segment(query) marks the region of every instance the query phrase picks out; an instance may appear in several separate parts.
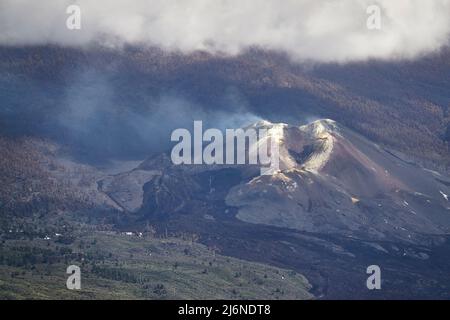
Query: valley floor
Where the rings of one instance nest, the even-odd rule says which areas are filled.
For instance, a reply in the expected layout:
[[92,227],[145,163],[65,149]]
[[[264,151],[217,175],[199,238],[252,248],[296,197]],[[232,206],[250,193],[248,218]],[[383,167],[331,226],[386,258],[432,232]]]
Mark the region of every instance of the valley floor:
[[[179,237],[156,238],[145,234],[141,237],[137,234],[130,235],[111,231],[97,231],[87,228],[76,232],[76,239],[64,235],[56,236],[52,235],[45,239],[25,239],[22,234],[13,232],[2,235],[2,242],[0,246],[0,299],[310,299],[314,297],[308,292],[311,287],[306,278],[296,272],[224,256],[201,244]],[[70,290],[66,288],[66,267],[74,264],[81,268],[81,290]]]

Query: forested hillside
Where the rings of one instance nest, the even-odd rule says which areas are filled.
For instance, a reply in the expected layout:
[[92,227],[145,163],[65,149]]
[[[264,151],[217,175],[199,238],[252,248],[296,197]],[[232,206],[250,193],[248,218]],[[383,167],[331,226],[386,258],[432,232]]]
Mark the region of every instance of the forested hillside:
[[[86,147],[87,142],[61,123],[61,118],[79,116],[72,111],[68,115],[65,111],[73,96],[81,95],[85,104],[91,103],[109,110],[107,118],[93,118],[92,122],[97,134],[92,138],[92,128],[83,134],[90,138],[88,147],[95,146],[99,148],[98,154],[147,153],[155,143],[147,140],[153,130],[142,132],[134,126],[136,119],[144,119],[140,125],[145,126],[147,119],[157,118],[164,126],[164,116],[171,117],[170,125],[174,125],[172,109],[158,109],[163,96],[179,97],[207,114],[225,112],[239,117],[246,113],[274,121],[282,121],[295,124],[303,123],[312,118],[331,118],[361,133],[372,140],[405,154],[428,165],[445,169],[450,163],[448,144],[450,137],[450,50],[446,49],[438,53],[413,61],[369,61],[364,63],[332,64],[293,63],[283,54],[253,50],[235,57],[215,56],[200,52],[189,54],[165,53],[157,49],[124,48],[120,51],[113,51],[103,48],[78,49],[44,46],[26,48],[6,47],[0,48],[0,88],[2,95],[0,102],[0,123],[2,133],[39,135],[59,139],[81,148]],[[97,101],[95,94],[99,89],[105,100]],[[136,117],[124,121],[124,115],[131,113]]]

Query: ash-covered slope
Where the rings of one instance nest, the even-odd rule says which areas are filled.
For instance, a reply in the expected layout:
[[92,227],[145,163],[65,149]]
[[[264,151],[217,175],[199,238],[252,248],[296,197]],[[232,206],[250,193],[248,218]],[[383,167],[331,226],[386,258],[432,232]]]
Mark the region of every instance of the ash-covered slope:
[[[307,125],[298,127],[286,125],[282,126],[282,136],[279,140],[281,171],[269,176],[258,176],[231,189],[226,198],[226,203],[239,209],[237,217],[243,221],[291,228],[313,232],[327,232],[351,234],[362,238],[419,240],[423,234],[441,234],[450,232],[450,207],[447,196],[450,192],[450,180],[437,173],[429,171],[406,161],[331,120],[319,120]],[[256,126],[272,127],[271,123],[263,122]]]
[[262,128],[269,129],[270,135],[278,143],[280,158],[280,170],[270,175],[259,175],[259,170],[253,166],[188,165],[174,166],[166,155],[154,157],[144,162],[135,170],[116,175],[105,180],[102,189],[124,208],[128,208],[133,212],[156,217],[162,217],[199,212],[208,217],[223,217],[232,212],[242,221],[317,233],[333,233],[354,236],[362,239],[422,241],[425,235],[446,234],[450,232],[450,206],[447,195],[450,195],[450,179],[411,163],[331,120],[320,120],[299,127],[262,121],[250,126],[257,129]]
[[446,234],[450,232],[450,205],[448,198],[450,194],[450,179],[439,174],[425,169],[407,161],[332,120],[317,121],[298,127],[285,124],[275,124],[265,121],[255,123],[250,127],[269,129],[270,136],[275,139],[279,148],[280,170],[270,175],[259,175],[258,167],[241,165],[172,165],[169,157],[165,154],[148,159],[133,171],[121,173],[105,179],[100,189],[113,198],[115,202],[132,212],[157,217],[162,217],[199,212],[209,217],[223,217],[233,211],[241,221],[318,233],[333,233],[349,235],[364,239],[389,240],[394,239],[420,243],[427,234]]
[[[173,165],[169,156],[162,154],[151,157],[142,163],[103,171],[81,166],[63,159],[55,159],[58,169],[47,169],[49,177],[63,183],[98,207],[112,208],[117,226],[126,230],[143,230],[149,223],[161,232],[179,234],[197,234],[204,244],[218,247],[223,254],[293,269],[307,276],[314,285],[314,294],[319,297],[332,298],[375,298],[448,297],[448,268],[450,261],[447,257],[449,241],[450,213],[448,199],[450,180],[439,173],[426,170],[371,142],[332,120],[320,120],[304,126],[294,126],[264,122],[254,123],[253,128],[270,128],[270,136],[277,141],[280,153],[280,170],[270,175],[260,175],[260,167],[253,165]],[[366,289],[366,266],[379,263],[383,269],[383,289],[378,294]]]

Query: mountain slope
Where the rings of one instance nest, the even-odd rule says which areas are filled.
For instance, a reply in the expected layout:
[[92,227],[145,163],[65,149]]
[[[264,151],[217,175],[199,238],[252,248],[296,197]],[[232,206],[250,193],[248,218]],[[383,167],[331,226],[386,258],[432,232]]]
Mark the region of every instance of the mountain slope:
[[[142,156],[148,155],[150,146],[159,146],[160,140],[154,141],[155,131],[164,134],[177,127],[186,126],[180,119],[171,117],[174,111],[183,115],[189,124],[195,119],[204,118],[212,111],[241,118],[244,113],[278,122],[302,122],[309,118],[331,118],[375,142],[401,151],[416,161],[422,161],[444,170],[448,167],[450,156],[448,147],[450,124],[450,97],[449,93],[450,53],[449,48],[413,61],[371,61],[355,63],[314,65],[293,63],[287,56],[271,51],[252,50],[237,56],[215,56],[200,51],[190,54],[168,53],[155,48],[126,47],[122,50],[95,47],[85,50],[52,46],[35,46],[31,47],[0,47],[0,88],[3,93],[0,106],[0,130],[20,134],[24,133],[49,137],[73,145],[94,159],[130,154]],[[77,113],[81,105],[98,112]],[[162,132],[159,125],[164,125],[168,130]],[[60,119],[72,119],[70,125]]]
[[450,191],[447,178],[406,162],[359,135],[331,120],[319,120],[307,125],[299,127],[285,126],[282,142],[280,146],[281,162],[286,164],[282,171],[271,176],[260,176],[234,187],[227,196],[226,201],[228,205],[238,207],[239,211],[237,217],[245,221],[299,229],[312,232],[334,232],[358,235],[363,238],[398,238],[406,240],[413,240],[423,234],[444,234],[450,232],[450,206],[446,196]]
[[[334,233],[356,236],[362,239],[396,239],[420,243],[425,235],[441,235],[450,233],[450,206],[447,196],[450,192],[450,179],[436,172],[430,171],[407,161],[332,120],[320,120],[298,127],[285,124],[275,124],[265,121],[256,123],[251,127],[269,129],[276,127],[277,140],[280,156],[280,170],[270,175],[260,175],[256,166],[234,165],[219,166],[197,165],[172,165],[170,159],[164,155],[150,158],[133,171],[121,173],[107,179],[108,184],[102,184],[102,190],[125,208],[133,203],[131,212],[163,218],[171,215],[190,214],[193,210],[214,216],[236,211],[236,217],[244,221],[319,233]],[[116,199],[119,193],[128,194],[131,198]],[[132,192],[139,189],[144,192]],[[257,150],[251,145],[250,150]]]
[[[321,298],[375,298],[448,297],[450,279],[446,276],[450,261],[446,254],[450,243],[448,239],[449,214],[447,209],[448,179],[444,175],[424,169],[402,158],[401,154],[388,151],[332,120],[319,120],[303,126],[263,122],[255,123],[254,128],[274,126],[281,156],[281,170],[268,176],[260,176],[259,166],[233,165],[174,165],[166,154],[154,155],[138,165],[133,163],[121,164],[111,169],[87,166],[68,159],[58,148],[32,143],[33,156],[30,169],[45,176],[36,186],[43,195],[33,200],[41,210],[23,210],[24,216],[20,218],[16,215],[3,216],[2,237],[8,239],[28,237],[44,238],[46,234],[65,233],[60,227],[68,225],[67,219],[87,221],[98,229],[133,230],[144,232],[150,223],[158,234],[196,234],[202,244],[217,248],[224,255],[289,269],[304,274],[312,284],[312,295]],[[380,292],[368,292],[365,287],[365,268],[372,263],[382,264],[384,289]],[[55,191],[46,191],[39,185],[47,181],[53,181]],[[55,199],[51,207],[45,207],[47,192]],[[21,201],[28,201],[26,189]],[[8,170],[6,158],[2,165],[4,170]],[[70,205],[79,200],[83,200],[79,206]],[[32,220],[29,225],[23,222],[28,219]]]

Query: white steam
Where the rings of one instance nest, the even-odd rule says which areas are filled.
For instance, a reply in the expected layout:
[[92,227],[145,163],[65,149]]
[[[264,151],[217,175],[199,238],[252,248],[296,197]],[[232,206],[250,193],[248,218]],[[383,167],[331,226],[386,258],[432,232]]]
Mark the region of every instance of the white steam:
[[[436,50],[449,43],[450,21],[450,0],[237,0],[38,0],[0,0],[0,45],[13,45],[54,43],[64,45],[84,45],[97,42],[113,46],[132,44],[157,46],[166,49],[187,52],[198,50],[236,54],[249,47],[256,46],[268,49],[286,51],[296,60],[337,61],[360,60],[371,58],[389,59],[394,58],[411,58]],[[66,25],[66,7],[76,3],[81,9],[81,30],[67,30]],[[381,30],[369,30],[366,26],[368,15],[365,9],[374,3],[381,8]]]

